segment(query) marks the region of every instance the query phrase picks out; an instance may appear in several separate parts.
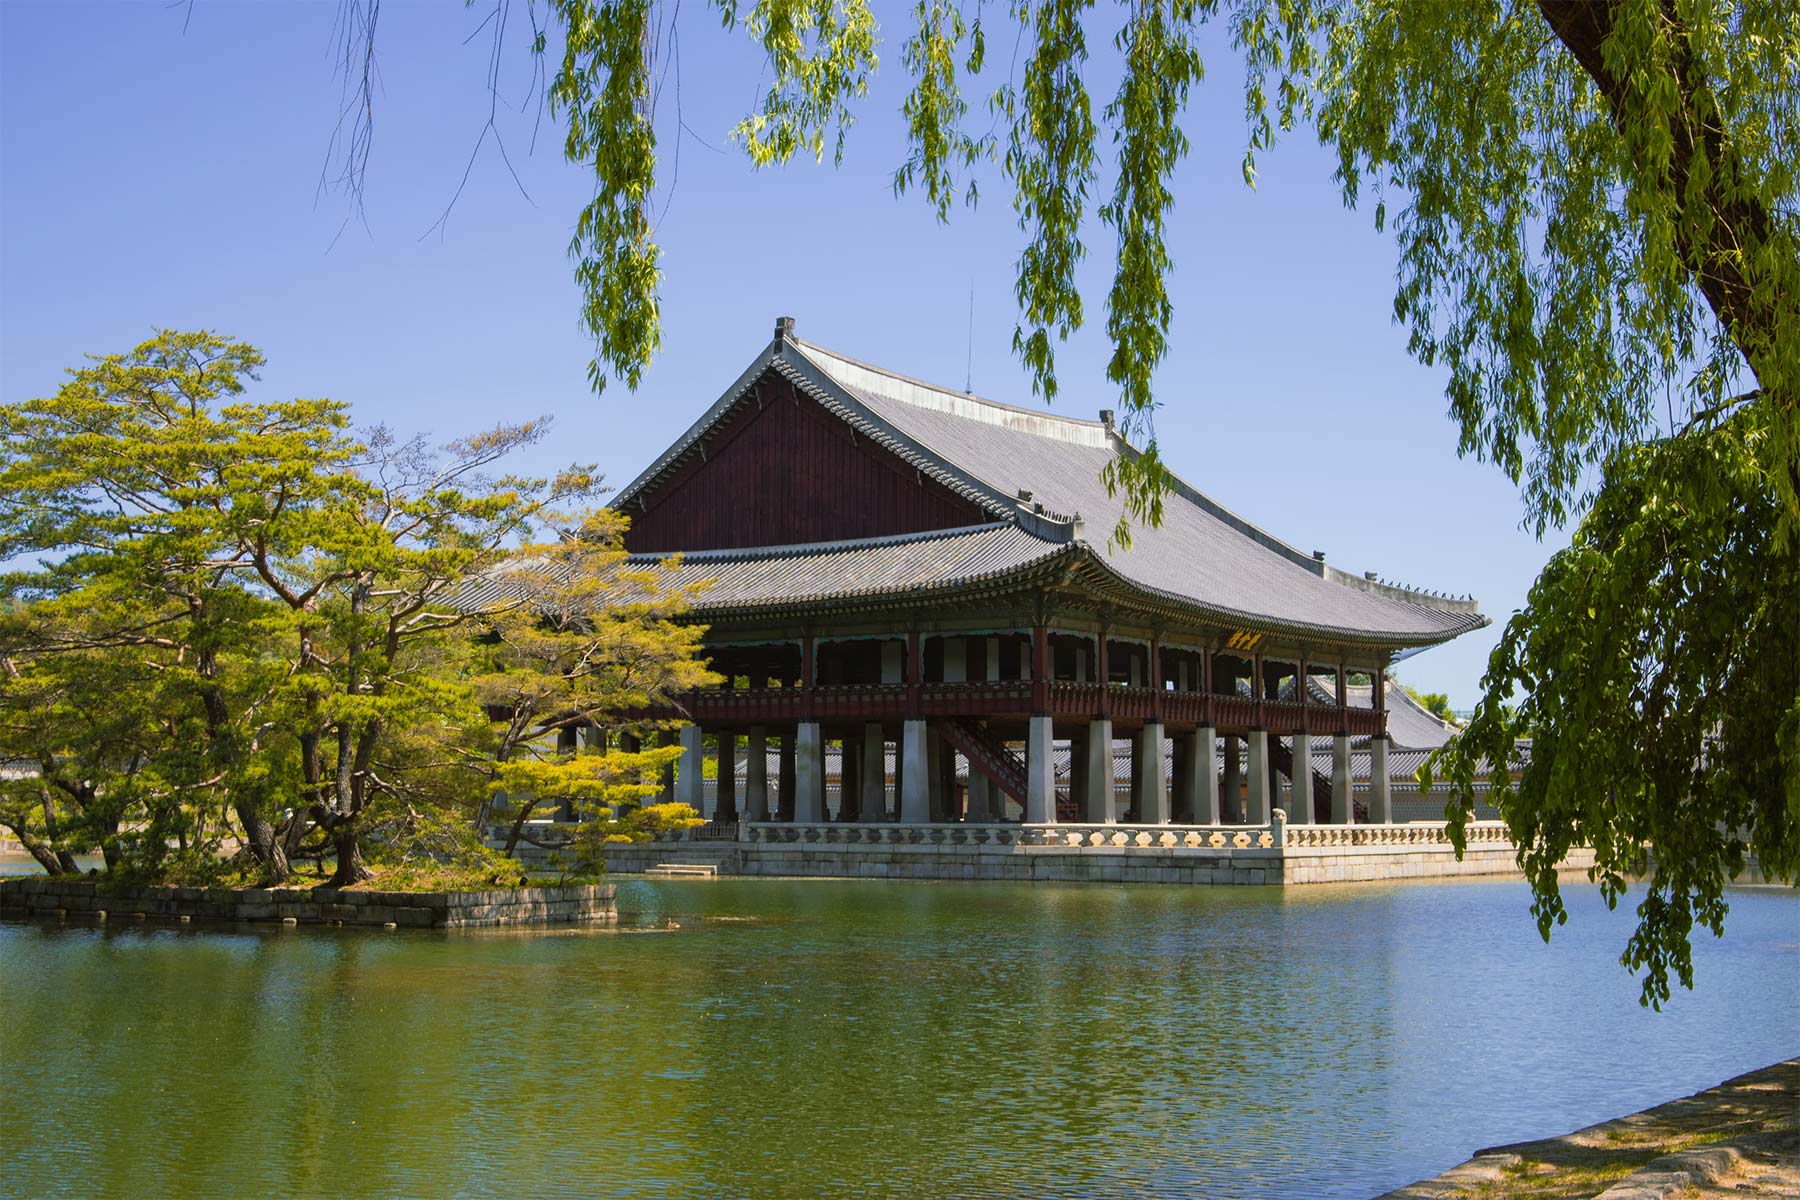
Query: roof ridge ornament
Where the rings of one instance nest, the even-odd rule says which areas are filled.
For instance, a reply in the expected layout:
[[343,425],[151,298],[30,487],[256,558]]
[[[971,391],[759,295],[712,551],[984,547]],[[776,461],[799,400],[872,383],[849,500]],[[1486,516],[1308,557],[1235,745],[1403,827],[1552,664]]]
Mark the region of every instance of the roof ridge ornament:
[[775,323],[774,340],[778,347],[794,340],[795,335],[795,319],[791,316],[778,316]]

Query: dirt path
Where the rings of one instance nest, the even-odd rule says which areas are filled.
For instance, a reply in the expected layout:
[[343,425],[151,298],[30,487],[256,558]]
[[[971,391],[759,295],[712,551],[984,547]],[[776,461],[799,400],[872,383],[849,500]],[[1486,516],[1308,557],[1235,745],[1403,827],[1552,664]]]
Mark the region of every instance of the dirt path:
[[1487,1149],[1445,1174],[1389,1193],[1377,1200],[1719,1200],[1723,1198],[1800,1197],[1800,1059],[1794,1059],[1731,1079],[1704,1092],[1559,1137]]

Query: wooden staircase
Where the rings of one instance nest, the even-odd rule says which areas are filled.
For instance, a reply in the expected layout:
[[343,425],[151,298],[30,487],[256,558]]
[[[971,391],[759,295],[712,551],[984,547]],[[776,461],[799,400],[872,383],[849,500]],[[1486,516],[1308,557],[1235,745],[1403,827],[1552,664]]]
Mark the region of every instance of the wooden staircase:
[[968,718],[949,718],[939,722],[939,730],[943,737],[966,758],[972,769],[980,772],[1022,807],[1026,804],[1028,785],[1027,765],[1019,756],[993,735],[987,724]]

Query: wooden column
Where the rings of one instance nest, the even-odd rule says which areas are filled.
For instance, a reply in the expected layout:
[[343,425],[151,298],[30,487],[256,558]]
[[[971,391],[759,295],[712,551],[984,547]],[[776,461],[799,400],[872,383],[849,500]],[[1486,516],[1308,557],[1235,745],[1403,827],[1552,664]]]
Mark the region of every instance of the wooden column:
[[1047,626],[1041,622],[1032,626],[1031,669],[1031,700],[1033,715],[1043,715],[1049,713],[1050,673],[1050,664]]
[[1263,669],[1263,660],[1260,652],[1255,652],[1252,658],[1253,677],[1252,682],[1252,690],[1254,705],[1254,725],[1258,728],[1264,728],[1264,694],[1266,686]]
[[1151,710],[1153,720],[1161,722],[1164,710],[1164,682],[1162,678],[1159,635],[1153,635],[1149,643],[1148,663],[1149,685],[1153,690]]
[[1336,692],[1336,700],[1338,711],[1335,732],[1341,734],[1347,730],[1347,668],[1345,663],[1340,659],[1337,665]]
[[1201,652],[1201,689],[1205,696],[1203,712],[1203,717],[1206,724],[1216,726],[1216,719],[1212,671],[1213,651],[1209,648],[1203,648]]
[[1303,656],[1297,663],[1296,685],[1299,701],[1302,707],[1300,729],[1304,732],[1310,732],[1310,691],[1308,675],[1308,665]]
[[914,714],[918,713],[922,706],[923,664],[923,650],[922,639],[917,629],[908,631],[907,640],[907,663],[906,670],[907,700],[909,711]]
[[1110,689],[1110,671],[1108,643],[1110,629],[1103,625],[1099,631],[1096,660],[1097,676],[1100,687],[1099,716],[1110,719],[1111,714]]

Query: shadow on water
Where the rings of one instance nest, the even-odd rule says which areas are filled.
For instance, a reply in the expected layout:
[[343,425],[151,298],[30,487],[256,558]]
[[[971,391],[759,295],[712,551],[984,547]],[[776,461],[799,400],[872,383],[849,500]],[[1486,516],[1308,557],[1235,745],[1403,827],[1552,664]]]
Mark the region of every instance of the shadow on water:
[[1657,1015],[1636,1006],[1636,983],[1614,964],[1630,920],[1572,888],[1572,921],[1546,947],[1529,921],[1523,884],[1498,882],[1302,890],[725,880],[621,881],[617,929],[450,932],[0,925],[0,1180],[21,1195],[1117,1196],[1364,1197],[1455,1164],[1475,1147],[1554,1133],[1703,1087],[1800,1049],[1800,901],[1791,893],[1736,893],[1726,939],[1696,944],[1697,988]]

